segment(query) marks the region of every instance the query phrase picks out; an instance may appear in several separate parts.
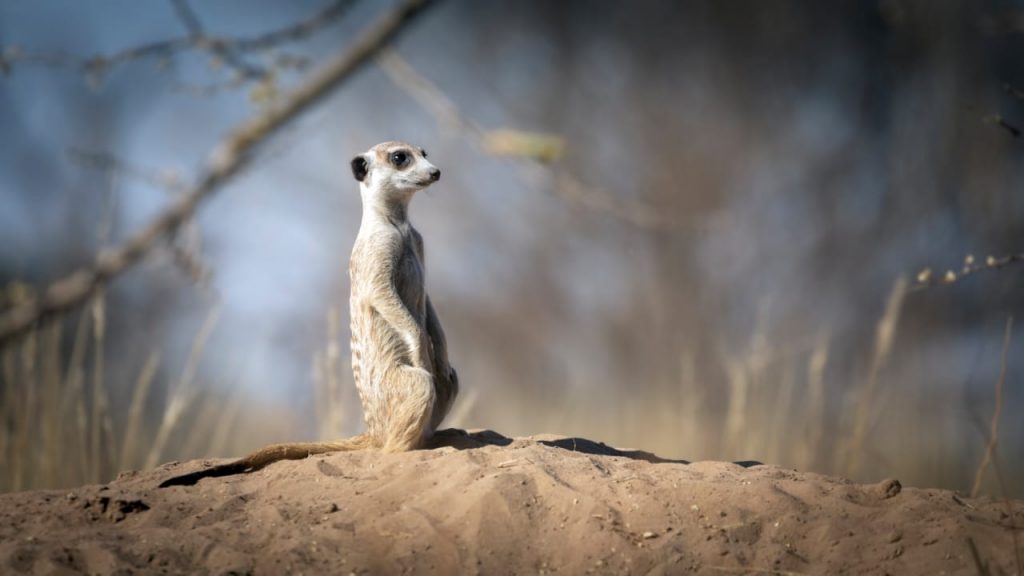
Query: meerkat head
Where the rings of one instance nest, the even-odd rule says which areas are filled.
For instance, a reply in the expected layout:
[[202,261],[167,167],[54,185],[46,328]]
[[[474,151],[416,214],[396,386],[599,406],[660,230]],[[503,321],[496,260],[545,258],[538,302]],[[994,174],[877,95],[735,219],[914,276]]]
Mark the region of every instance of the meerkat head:
[[384,200],[408,200],[412,194],[429,186],[440,179],[440,170],[427,160],[427,153],[422,148],[399,142],[385,142],[375,146],[366,152],[353,158],[351,164],[353,175],[360,184],[363,191],[372,193]]

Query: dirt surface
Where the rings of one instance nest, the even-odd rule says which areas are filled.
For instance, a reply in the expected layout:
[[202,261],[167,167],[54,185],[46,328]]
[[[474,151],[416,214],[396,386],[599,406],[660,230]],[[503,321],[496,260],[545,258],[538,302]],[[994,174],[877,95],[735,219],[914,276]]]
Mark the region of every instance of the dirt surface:
[[71,574],[187,573],[206,574],[584,574],[929,574],[979,574],[979,562],[993,574],[1019,574],[1011,526],[1024,526],[1024,502],[969,500],[946,490],[903,488],[895,480],[869,485],[772,466],[715,462],[673,463],[642,452],[619,451],[588,440],[542,436],[512,440],[491,432],[444,431],[438,440],[442,447],[402,454],[340,453],[275,464],[248,475],[206,479],[191,487],[156,488],[163,479],[209,465],[214,461],[172,463],[147,473],[126,473],[110,484],[57,491],[24,492],[0,496],[0,573]]

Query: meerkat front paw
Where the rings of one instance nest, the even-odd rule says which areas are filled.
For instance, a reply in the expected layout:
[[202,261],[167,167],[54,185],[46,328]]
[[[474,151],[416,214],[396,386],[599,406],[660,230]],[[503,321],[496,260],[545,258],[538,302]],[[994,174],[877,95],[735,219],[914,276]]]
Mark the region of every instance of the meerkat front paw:
[[406,338],[406,343],[409,353],[409,359],[410,365],[416,368],[428,371],[431,366],[428,353],[429,347],[424,345],[420,338],[412,337]]
[[415,375],[419,377],[424,377],[433,380],[434,376],[430,371],[424,368],[417,367],[413,366],[407,366],[402,368],[406,374]]

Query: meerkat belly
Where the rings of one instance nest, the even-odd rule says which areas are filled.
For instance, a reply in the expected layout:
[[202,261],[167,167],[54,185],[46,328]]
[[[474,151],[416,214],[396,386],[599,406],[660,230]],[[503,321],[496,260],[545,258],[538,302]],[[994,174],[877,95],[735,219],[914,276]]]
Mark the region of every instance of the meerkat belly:
[[418,257],[409,249],[403,256],[397,267],[395,283],[399,296],[409,311],[417,321],[422,329],[425,325],[426,309],[425,305],[426,294],[424,286],[424,271]]
[[388,411],[389,399],[387,379],[389,367],[409,363],[409,352],[401,334],[383,319],[371,303],[353,298],[351,307],[352,323],[352,356],[354,379],[361,403],[363,414],[371,437],[383,438],[384,415]]
[[[409,347],[410,335],[414,339],[420,338],[420,334],[409,335],[390,323],[379,311],[371,298],[363,298],[362,294],[353,292],[351,302],[353,364],[358,363],[356,384],[363,396],[384,384],[381,380],[390,367],[413,364],[412,351]],[[404,306],[415,320],[419,330],[424,330],[426,320],[425,299],[422,268],[417,259],[403,258],[396,267],[394,284],[398,295]]]

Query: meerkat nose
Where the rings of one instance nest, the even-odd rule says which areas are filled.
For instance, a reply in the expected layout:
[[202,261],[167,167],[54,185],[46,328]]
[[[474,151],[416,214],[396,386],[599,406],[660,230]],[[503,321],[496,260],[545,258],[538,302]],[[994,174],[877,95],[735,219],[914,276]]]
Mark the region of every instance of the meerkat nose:
[[439,169],[435,168],[432,168],[429,173],[432,180],[433,181],[437,182],[440,178],[441,173]]

